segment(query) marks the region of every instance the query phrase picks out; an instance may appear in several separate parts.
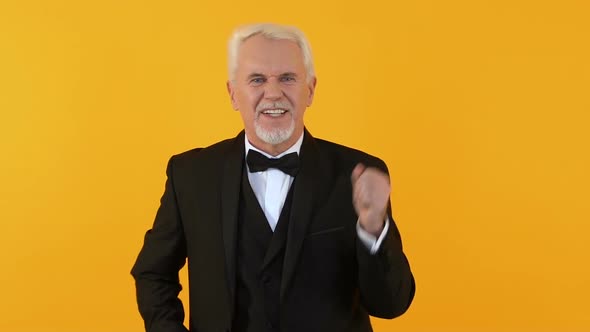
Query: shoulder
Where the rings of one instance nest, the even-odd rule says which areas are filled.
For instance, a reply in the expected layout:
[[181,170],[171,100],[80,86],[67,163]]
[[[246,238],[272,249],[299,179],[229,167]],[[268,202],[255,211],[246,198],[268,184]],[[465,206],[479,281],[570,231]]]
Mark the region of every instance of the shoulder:
[[170,159],[168,168],[172,167],[176,170],[181,170],[186,169],[191,170],[195,170],[195,168],[214,168],[218,167],[226,160],[229,155],[233,155],[240,154],[243,150],[243,140],[240,140],[241,133],[236,137],[224,140],[213,144],[209,146],[196,148],[173,155]]
[[334,163],[348,168],[354,167],[357,163],[362,163],[369,167],[375,167],[379,168],[385,172],[387,172],[387,167],[384,161],[378,157],[372,155],[360,150],[323,139],[317,138],[313,138],[319,151],[322,156],[330,160]]
[[226,150],[231,145],[235,138],[231,138],[233,139],[228,139],[218,142],[206,147],[199,147],[176,154],[172,158],[180,162],[184,161],[188,161],[196,159],[204,159],[218,156]]

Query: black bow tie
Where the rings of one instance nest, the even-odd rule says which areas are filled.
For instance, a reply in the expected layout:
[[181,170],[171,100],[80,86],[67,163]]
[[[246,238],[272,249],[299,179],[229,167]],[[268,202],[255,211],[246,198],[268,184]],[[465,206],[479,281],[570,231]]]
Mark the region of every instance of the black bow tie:
[[293,176],[297,174],[299,167],[299,158],[297,152],[290,153],[285,155],[280,158],[268,158],[262,154],[254,150],[249,150],[247,154],[247,163],[249,167],[249,172],[256,172],[265,171],[270,168],[278,169],[287,174]]

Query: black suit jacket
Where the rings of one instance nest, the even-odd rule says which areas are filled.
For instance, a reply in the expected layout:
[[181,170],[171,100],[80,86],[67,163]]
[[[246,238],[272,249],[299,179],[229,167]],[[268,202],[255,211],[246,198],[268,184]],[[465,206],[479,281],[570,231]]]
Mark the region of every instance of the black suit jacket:
[[[392,319],[407,310],[413,298],[415,286],[408,262],[403,252],[400,237],[388,207],[390,226],[385,239],[377,253],[373,256],[357,238],[356,231],[357,216],[352,205],[351,171],[360,162],[387,172],[385,164],[380,160],[365,153],[312,137],[306,130],[300,153],[301,167],[293,183],[294,189],[280,291],[281,331],[371,331],[368,315]],[[188,259],[190,294],[190,330],[201,332],[231,331],[233,317],[236,274],[236,245],[240,182],[244,160],[244,133],[206,148],[192,150],[172,157],[168,163],[166,187],[152,229],[147,232],[142,249],[132,270],[136,283],[138,306],[148,332],[174,332],[187,331],[183,325],[184,313],[178,294],[181,289],[178,273]]]

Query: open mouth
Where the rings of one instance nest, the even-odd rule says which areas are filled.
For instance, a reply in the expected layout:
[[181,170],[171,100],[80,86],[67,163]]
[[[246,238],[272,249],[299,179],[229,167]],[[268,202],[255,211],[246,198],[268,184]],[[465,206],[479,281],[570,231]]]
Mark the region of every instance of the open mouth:
[[288,112],[287,110],[281,109],[267,109],[269,110],[264,110],[261,112],[259,113],[272,117],[279,117]]

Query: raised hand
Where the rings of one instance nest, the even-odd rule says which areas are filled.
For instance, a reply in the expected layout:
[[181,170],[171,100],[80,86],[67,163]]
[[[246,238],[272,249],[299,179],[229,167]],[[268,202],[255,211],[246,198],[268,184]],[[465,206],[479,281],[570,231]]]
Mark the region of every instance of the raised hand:
[[385,222],[390,192],[390,184],[388,175],[376,168],[366,166],[360,163],[353,169],[351,176],[353,197],[353,204],[359,218],[360,226],[366,231],[377,237],[381,234]]

